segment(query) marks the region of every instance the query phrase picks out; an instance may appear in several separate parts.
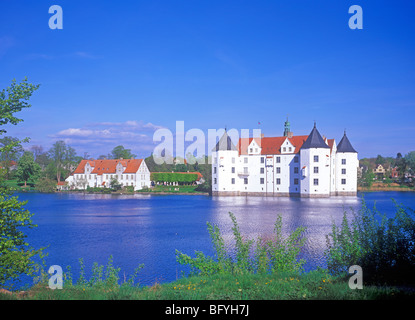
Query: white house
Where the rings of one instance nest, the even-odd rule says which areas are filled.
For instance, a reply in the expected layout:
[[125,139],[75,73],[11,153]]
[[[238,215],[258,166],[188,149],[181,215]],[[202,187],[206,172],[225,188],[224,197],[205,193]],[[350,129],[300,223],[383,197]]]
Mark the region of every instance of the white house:
[[295,136],[289,131],[289,124],[287,120],[283,137],[240,138],[236,147],[226,131],[212,151],[212,195],[249,195],[274,196],[325,197],[336,195],[357,195],[357,174],[358,162],[357,153],[353,148],[345,133],[338,146],[334,139],[327,139],[322,137],[315,126],[309,135]]
[[93,187],[109,187],[110,185],[111,179],[117,179],[122,186],[134,186],[134,190],[139,190],[150,185],[150,172],[144,160],[142,159],[116,159],[112,160],[82,160],[75,170],[66,180],[71,188],[84,189],[88,186]]

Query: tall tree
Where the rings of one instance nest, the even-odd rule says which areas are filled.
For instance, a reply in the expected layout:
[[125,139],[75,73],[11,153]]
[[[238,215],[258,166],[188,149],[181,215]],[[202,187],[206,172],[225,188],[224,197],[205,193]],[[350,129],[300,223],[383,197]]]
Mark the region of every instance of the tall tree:
[[[4,286],[6,282],[17,278],[22,274],[33,275],[36,263],[34,262],[33,258],[38,255],[42,256],[43,248],[37,249],[31,248],[26,241],[25,228],[33,228],[37,226],[33,223],[31,219],[32,214],[24,208],[25,202],[18,201],[18,197],[12,195],[12,191],[3,185],[3,177],[0,173],[0,276],[0,287]],[[8,124],[16,125],[23,120],[16,117],[15,113],[31,106],[28,102],[34,91],[38,89],[39,85],[29,84],[25,78],[20,84],[13,80],[11,86],[0,91],[0,135],[6,133],[3,125]],[[20,143],[20,141],[7,146],[0,147],[0,152],[8,151]]]
[[8,136],[4,136],[6,137],[0,139],[0,148],[5,151],[0,153],[0,159],[1,165],[6,171],[6,179],[10,179],[10,168],[12,161],[17,162],[19,158],[22,154],[24,150],[20,144],[18,138]]
[[56,179],[59,183],[62,177],[62,176],[66,176],[69,172],[73,170],[82,158],[77,156],[75,149],[67,145],[63,140],[58,140],[60,141],[55,142],[51,148],[48,153],[50,158],[52,161],[56,170]]
[[111,150],[111,155],[113,159],[122,159],[120,158],[126,159],[135,158],[136,156],[136,155],[131,153],[131,149],[125,149],[124,146],[120,145],[115,147],[114,147],[112,151]]
[[26,151],[20,159],[18,165],[18,167],[16,173],[18,180],[23,181],[24,181],[24,186],[26,187],[27,186],[27,182],[30,178],[32,180],[36,180],[39,176],[41,170],[40,165],[35,162],[34,159],[33,154],[30,152]]

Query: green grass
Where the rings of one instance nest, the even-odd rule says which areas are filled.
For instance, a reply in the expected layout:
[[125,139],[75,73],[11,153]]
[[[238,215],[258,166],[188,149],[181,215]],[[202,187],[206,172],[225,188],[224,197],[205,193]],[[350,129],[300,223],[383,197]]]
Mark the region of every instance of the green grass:
[[123,284],[119,286],[96,286],[74,285],[66,286],[62,289],[51,290],[44,284],[35,286],[20,297],[0,294],[0,299],[60,300],[190,300],[329,300],[361,300],[414,298],[415,294],[393,287],[384,287],[366,286],[362,289],[351,290],[348,286],[348,279],[330,276],[324,270],[318,270],[298,275],[288,273],[276,274],[250,274],[237,276],[228,275],[197,276],[180,279],[174,282],[141,287],[128,284]]

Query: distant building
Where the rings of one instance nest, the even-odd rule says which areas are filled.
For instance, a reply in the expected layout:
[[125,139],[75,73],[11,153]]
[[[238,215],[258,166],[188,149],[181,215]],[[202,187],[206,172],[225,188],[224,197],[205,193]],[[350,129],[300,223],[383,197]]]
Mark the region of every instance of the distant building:
[[85,189],[88,187],[110,187],[111,179],[117,179],[122,186],[133,186],[135,190],[139,190],[145,187],[150,187],[150,172],[144,160],[142,159],[119,159],[107,160],[82,160],[75,170],[66,180],[72,189]]
[[334,195],[357,195],[357,171],[359,164],[357,151],[353,148],[345,133],[337,146],[334,139],[323,138],[320,134],[315,125],[309,135],[296,136],[290,131],[288,119],[285,123],[285,129],[282,137],[241,138],[235,146],[226,131],[212,151],[212,195],[243,195],[276,196],[327,197]]
[[380,164],[378,164],[374,170],[373,168],[373,173],[375,174],[377,179],[380,180],[381,180],[385,177],[385,173],[386,171],[384,167]]
[[392,169],[391,167],[391,178],[394,179],[398,178],[399,174],[398,173],[398,169],[397,167],[393,167]]

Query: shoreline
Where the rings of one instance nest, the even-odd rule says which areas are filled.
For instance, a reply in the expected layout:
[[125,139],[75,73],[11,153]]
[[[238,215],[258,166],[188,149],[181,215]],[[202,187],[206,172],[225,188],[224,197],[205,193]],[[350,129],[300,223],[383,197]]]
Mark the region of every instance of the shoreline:
[[359,192],[378,192],[383,191],[387,192],[391,191],[402,192],[415,192],[415,189],[406,188],[392,187],[380,187],[368,188],[358,187],[357,190]]

